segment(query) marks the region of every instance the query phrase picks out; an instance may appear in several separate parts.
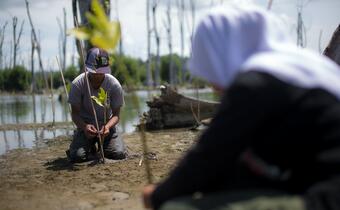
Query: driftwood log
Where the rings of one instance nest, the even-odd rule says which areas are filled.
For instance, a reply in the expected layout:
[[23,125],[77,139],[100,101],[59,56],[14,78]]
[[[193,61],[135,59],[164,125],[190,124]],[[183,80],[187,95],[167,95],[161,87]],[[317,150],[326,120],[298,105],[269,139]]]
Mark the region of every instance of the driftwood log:
[[339,65],[340,65],[340,25],[339,25],[333,34],[333,35],[328,46],[326,48],[324,52],[324,55],[328,56],[330,58],[334,61]]
[[143,114],[146,124],[146,129],[151,130],[155,130],[159,129],[170,128],[187,127],[195,125],[200,122],[201,119],[211,118],[214,114],[219,104],[218,102],[215,102],[203,100],[198,100],[194,98],[188,97],[180,94],[171,88],[167,86],[161,86],[161,95],[157,97],[154,97],[152,101],[148,101],[147,104],[149,107],[149,111]]

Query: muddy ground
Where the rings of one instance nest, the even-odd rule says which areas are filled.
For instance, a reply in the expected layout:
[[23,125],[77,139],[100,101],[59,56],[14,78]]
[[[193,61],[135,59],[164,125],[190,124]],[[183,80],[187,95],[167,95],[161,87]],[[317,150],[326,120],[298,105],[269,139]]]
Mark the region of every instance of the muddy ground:
[[[0,157],[0,209],[9,210],[15,209],[36,210],[43,210],[76,209],[83,210],[87,209],[104,210],[114,209],[135,210],[143,210],[140,193],[142,188],[147,182],[144,164],[140,165],[142,150],[140,138],[138,133],[123,135],[128,148],[129,156],[126,160],[120,161],[110,161],[105,164],[99,164],[94,161],[78,164],[72,164],[66,159],[65,151],[68,147],[72,137],[62,136],[47,142],[47,146],[40,148],[14,150]],[[185,129],[177,129],[154,132],[147,132],[147,137],[150,154],[150,159],[153,177],[156,182],[164,178],[186,150],[192,145],[199,133]]]

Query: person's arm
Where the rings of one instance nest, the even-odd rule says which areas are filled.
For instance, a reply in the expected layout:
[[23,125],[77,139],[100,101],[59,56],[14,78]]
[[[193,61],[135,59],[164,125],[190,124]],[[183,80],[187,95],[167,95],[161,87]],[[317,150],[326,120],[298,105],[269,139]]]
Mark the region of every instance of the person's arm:
[[80,109],[79,107],[75,105],[71,105],[72,111],[71,116],[73,121],[79,129],[83,130],[87,138],[94,138],[97,134],[97,130],[94,125],[85,123],[80,116]]
[[232,177],[240,154],[252,143],[252,140],[262,128],[267,116],[278,111],[285,102],[286,96],[274,86],[271,84],[267,84],[266,79],[257,73],[247,73],[239,77],[226,93],[223,98],[219,110],[208,129],[202,135],[195,146],[189,151],[178,165],[172,172],[169,177],[153,190],[153,187],[146,188],[146,193],[150,195],[144,194],[144,199],[147,207],[151,207],[157,209],[166,201],[173,198],[185,195],[189,195],[195,192],[209,192],[217,190],[223,183],[224,187],[229,185],[228,181],[233,181]]
[[110,98],[110,105],[112,112],[111,118],[108,121],[101,129],[101,133],[102,133],[104,137],[108,135],[111,128],[117,125],[119,121],[120,109],[123,106],[124,102],[123,90],[119,82],[117,80],[115,84],[112,88],[110,88],[109,96]]
[[112,115],[108,122],[102,127],[101,132],[105,138],[109,133],[109,130],[113,127],[117,125],[119,121],[120,107],[112,109]]
[[80,109],[79,107],[75,105],[71,105],[72,110],[71,115],[73,121],[79,129],[84,130],[85,130],[86,124],[81,118],[80,115]]
[[92,138],[96,136],[98,132],[95,126],[91,124],[88,124],[81,118],[80,113],[80,106],[82,102],[82,92],[78,85],[80,84],[79,80],[75,81],[73,81],[72,84],[71,89],[69,93],[68,103],[72,104],[71,105],[71,116],[74,123],[76,124],[77,128],[83,130],[85,134],[88,139]]

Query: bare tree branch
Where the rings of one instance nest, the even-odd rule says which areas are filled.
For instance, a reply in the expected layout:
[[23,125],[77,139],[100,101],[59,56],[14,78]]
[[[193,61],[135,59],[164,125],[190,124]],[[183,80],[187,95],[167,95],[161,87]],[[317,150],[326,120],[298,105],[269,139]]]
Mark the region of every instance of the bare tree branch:
[[18,19],[15,15],[12,19],[13,35],[13,69],[16,65],[17,57],[17,53],[19,49],[20,39],[23,31],[24,21],[22,21],[19,31],[18,37],[17,34],[17,27]]
[[174,72],[172,55],[173,53],[172,36],[172,26],[171,11],[171,7],[170,2],[168,2],[166,14],[167,16],[167,22],[164,22],[165,27],[167,32],[168,43],[169,53],[169,82],[171,86],[176,85],[177,80],[176,79],[176,75],[178,75]]
[[321,42],[322,38],[323,30],[320,30],[318,42],[319,53],[321,54],[322,52],[321,46]]
[[[119,7],[119,0],[115,0],[115,8],[116,18],[119,23],[120,23]],[[123,45],[123,35],[122,33],[119,41],[119,54],[122,55],[124,54]]]
[[[77,23],[79,23],[78,13],[77,0],[72,0],[72,5],[73,19],[73,23],[74,27],[77,27]],[[83,57],[84,56],[79,56],[81,55],[80,42],[81,41],[75,38],[75,42],[76,44],[77,50],[79,57],[79,62],[80,64],[85,63],[82,61]],[[83,68],[80,68],[82,73],[83,69]]]
[[157,20],[157,16],[156,18],[157,13],[157,9],[158,5],[159,2],[157,0],[153,0],[152,10],[153,18],[153,31],[155,35],[156,47],[156,57],[155,74],[155,85],[158,86],[160,85],[160,68],[161,64],[160,57],[160,39],[158,31]]
[[146,15],[147,39],[147,72],[146,78],[147,86],[150,87],[152,86],[152,82],[151,65],[151,37],[150,20],[150,0],[146,0]]
[[40,44],[38,40],[38,38],[36,34],[35,30],[31,16],[29,8],[29,4],[28,0],[25,0],[26,4],[26,7],[27,13],[31,27],[32,31],[32,37],[36,45],[35,50],[36,48],[38,56],[39,62],[39,66],[42,72],[45,82],[45,86],[47,89],[49,88],[48,83],[47,77],[46,77],[42,61],[41,54],[41,49]]
[[34,93],[36,92],[35,78],[34,69],[34,53],[36,49],[36,43],[33,37],[33,32],[31,29],[31,73],[32,81],[31,88],[31,92]]
[[60,32],[59,48],[61,61],[62,65],[61,67],[64,71],[66,68],[66,56],[67,40],[67,36],[66,32],[67,28],[67,23],[66,19],[67,17],[66,10],[67,9],[63,8],[63,25],[58,17],[57,20]]
[[178,15],[178,19],[180,30],[180,37],[181,55],[181,65],[180,69],[181,75],[181,81],[179,82],[184,82],[185,80],[184,62],[184,53],[185,45],[184,38],[185,40],[184,33],[184,11],[185,9],[184,0],[177,0]]

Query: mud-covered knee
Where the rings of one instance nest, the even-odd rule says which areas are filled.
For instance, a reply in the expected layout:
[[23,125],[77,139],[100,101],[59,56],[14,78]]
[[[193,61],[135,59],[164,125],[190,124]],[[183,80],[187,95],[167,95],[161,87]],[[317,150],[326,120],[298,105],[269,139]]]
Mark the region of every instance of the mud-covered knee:
[[79,149],[71,151],[70,154],[70,156],[71,160],[75,162],[79,162],[86,161],[87,157],[87,154],[85,149],[83,148],[79,148]]

